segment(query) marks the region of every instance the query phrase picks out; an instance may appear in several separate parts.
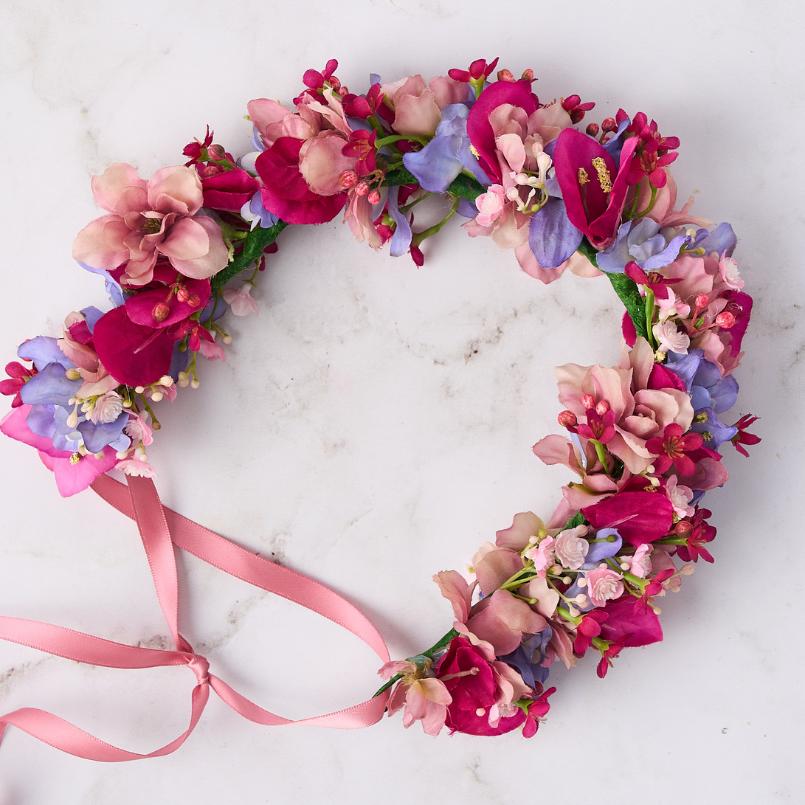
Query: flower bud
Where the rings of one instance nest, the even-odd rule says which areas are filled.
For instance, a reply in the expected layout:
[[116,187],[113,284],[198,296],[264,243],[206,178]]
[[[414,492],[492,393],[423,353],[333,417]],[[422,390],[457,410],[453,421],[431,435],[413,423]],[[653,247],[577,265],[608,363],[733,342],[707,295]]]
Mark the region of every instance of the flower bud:
[[571,410],[563,410],[558,414],[557,420],[560,426],[569,430],[573,429],[577,426],[578,422],[576,415]]
[[170,309],[167,303],[163,302],[159,302],[152,308],[152,318],[157,322],[162,322],[166,320],[170,314]]
[[715,325],[723,329],[730,329],[736,324],[736,316],[731,312],[725,310],[718,314],[715,319]]

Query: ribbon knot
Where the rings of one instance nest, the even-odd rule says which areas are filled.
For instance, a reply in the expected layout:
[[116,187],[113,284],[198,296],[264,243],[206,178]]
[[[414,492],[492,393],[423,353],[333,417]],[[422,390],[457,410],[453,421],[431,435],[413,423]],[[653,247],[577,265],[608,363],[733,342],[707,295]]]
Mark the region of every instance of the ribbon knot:
[[200,655],[193,653],[188,659],[187,665],[192,670],[195,675],[199,685],[208,685],[210,681],[209,668],[209,663],[207,659]]

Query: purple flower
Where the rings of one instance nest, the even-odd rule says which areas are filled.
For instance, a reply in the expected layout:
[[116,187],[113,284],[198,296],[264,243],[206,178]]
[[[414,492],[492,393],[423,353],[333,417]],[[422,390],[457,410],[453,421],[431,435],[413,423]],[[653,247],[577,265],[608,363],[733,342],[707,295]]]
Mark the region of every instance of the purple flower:
[[396,257],[406,254],[409,250],[412,239],[412,231],[410,223],[407,217],[399,210],[399,186],[392,186],[388,192],[388,213],[395,222],[396,226],[390,242],[390,255]]
[[491,182],[470,150],[470,140],[467,134],[467,118],[469,111],[465,104],[459,103],[446,106],[442,111],[442,118],[431,141],[420,151],[406,153],[403,157],[403,162],[407,170],[414,175],[422,188],[431,192],[444,192],[463,170],[469,171],[482,184],[487,185]]
[[677,235],[669,241],[660,231],[660,224],[649,218],[643,218],[637,221],[630,221],[620,225],[614,243],[596,256],[599,269],[608,273],[623,273],[628,263],[635,262],[645,271],[657,270],[673,262],[688,239],[686,235]]
[[550,198],[542,208],[532,216],[529,225],[529,245],[540,266],[546,269],[557,268],[574,254],[580,244],[583,236],[581,231],[571,223],[568,217],[564,202],[557,198]]
[[60,349],[56,338],[45,336],[38,336],[22,343],[18,349],[18,356],[22,359],[32,361],[37,370],[41,371],[50,364],[59,364],[66,370],[75,366]]
[[537,683],[543,684],[547,680],[550,669],[542,665],[553,633],[551,627],[547,626],[544,630],[534,635],[528,636],[515,651],[500,658],[518,671],[526,684],[533,689]]
[[691,349],[686,356],[669,351],[666,366],[683,380],[691,396],[691,403],[695,413],[691,430],[702,434],[707,446],[714,449],[724,442],[729,440],[737,433],[737,429],[720,421],[716,415],[731,409],[737,400],[739,388],[737,381],[730,375],[724,377],[716,364],[704,358],[702,349]]
[[623,541],[617,529],[613,528],[606,528],[598,530],[594,537],[590,541],[590,548],[585,558],[585,562],[584,567],[593,567],[604,560],[615,556],[621,549]]
[[65,408],[69,407],[69,400],[73,398],[82,384],[81,380],[72,380],[67,377],[65,368],[62,364],[53,362],[47,365],[29,380],[25,384],[20,391],[20,396],[24,404],[33,405],[56,405]]

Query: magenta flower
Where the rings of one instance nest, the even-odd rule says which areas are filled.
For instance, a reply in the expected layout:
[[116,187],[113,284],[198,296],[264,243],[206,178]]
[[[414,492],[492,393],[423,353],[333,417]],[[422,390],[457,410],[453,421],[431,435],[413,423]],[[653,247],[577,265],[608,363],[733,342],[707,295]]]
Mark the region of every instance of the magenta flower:
[[621,491],[581,510],[593,528],[600,529],[612,527],[617,529],[624,541],[635,546],[656,541],[669,533],[673,522],[673,507],[669,499],[662,493],[643,491]]
[[528,707],[522,733],[524,738],[532,738],[537,732],[540,724],[542,720],[548,713],[550,709],[550,704],[547,699],[556,691],[556,687],[551,687],[532,700]]
[[15,408],[19,407],[23,404],[21,399],[20,392],[27,381],[37,373],[36,367],[27,367],[15,361],[7,364],[5,370],[8,378],[0,381],[0,394],[13,397],[11,405]]
[[618,166],[607,150],[594,139],[574,129],[569,128],[562,131],[557,140],[553,156],[556,176],[571,223],[584,234],[596,249],[606,248],[613,240],[618,229],[629,189],[629,176],[631,161],[638,143],[637,138],[630,137],[622,148]]
[[698,450],[703,446],[703,438],[699,433],[691,432],[685,433],[680,425],[673,423],[666,426],[661,435],[653,437],[646,442],[646,449],[657,456],[654,462],[655,471],[661,475],[673,467],[679,476],[686,477],[692,476],[696,469],[694,461],[688,454]]
[[475,645],[467,637],[459,636],[453,639],[436,667],[436,674],[448,691],[452,700],[447,709],[447,726],[453,731],[477,735],[499,735],[517,728],[526,719],[522,709],[513,706],[515,701],[532,692],[517,672],[504,662],[498,661],[481,645]]
[[211,291],[209,280],[192,280],[179,275],[169,264],[162,262],[153,271],[153,280],[148,287],[128,298],[124,304],[107,312],[97,321],[93,334],[94,346],[101,363],[117,382],[131,386],[145,386],[155,382],[169,372],[175,342],[188,335],[191,329],[195,330],[189,344],[190,350],[198,350],[200,346],[199,330],[203,329],[196,321],[193,329],[186,326],[189,317],[203,309],[210,299]]
[[97,204],[110,213],[97,219],[80,231],[73,245],[73,258],[94,268],[110,271],[123,266],[123,283],[132,286],[142,286],[151,281],[154,268],[160,255],[166,257],[177,271],[189,277],[200,279],[210,277],[225,267],[229,258],[219,225],[209,217],[197,215],[203,203],[202,181],[193,167],[181,166],[162,168],[148,182],[140,178],[132,165],[117,162],[92,179],[93,196]]

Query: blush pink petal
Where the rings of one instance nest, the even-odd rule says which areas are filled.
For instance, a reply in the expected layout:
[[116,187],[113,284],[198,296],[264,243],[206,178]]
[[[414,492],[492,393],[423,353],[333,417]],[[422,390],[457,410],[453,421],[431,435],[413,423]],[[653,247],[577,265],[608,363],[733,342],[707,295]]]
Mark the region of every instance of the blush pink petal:
[[494,648],[497,656],[505,655],[515,650],[520,644],[523,634],[535,634],[543,630],[547,624],[545,618],[534,611],[525,602],[515,598],[508,591],[497,590],[489,597],[484,599],[476,606],[467,623],[468,627],[472,633],[482,640],[489,642]]
[[429,88],[432,92],[436,101],[440,108],[465,101],[468,93],[468,87],[465,83],[456,81],[448,76],[439,76],[432,78],[429,82]]
[[171,227],[166,237],[159,245],[159,251],[169,258],[180,260],[193,260],[208,254],[210,247],[210,239],[204,226],[197,220],[190,218],[182,218]]
[[147,208],[147,183],[139,177],[137,171],[132,165],[125,163],[115,163],[107,167],[104,173],[93,177],[91,185],[95,202],[99,207],[120,215],[132,211],[141,211]]
[[457,622],[465,623],[469,615],[472,593],[472,588],[458,571],[442,571],[434,575],[433,579],[436,583],[443,597],[450,602]]
[[[213,219],[202,215],[192,219],[183,219],[179,224],[175,225],[173,229],[188,222],[203,229],[208,239],[208,249],[206,253],[196,258],[169,257],[171,263],[175,269],[185,276],[194,279],[208,279],[226,267],[229,261],[229,253],[223,238],[220,227]],[[198,244],[201,239],[196,239],[193,243]],[[167,243],[172,239],[169,235]]]
[[150,209],[163,213],[176,213],[182,215],[193,215],[201,208],[203,201],[202,183],[197,171],[191,166],[173,166],[160,169],[155,173],[148,183],[148,202]]
[[340,186],[340,176],[345,170],[353,170],[358,159],[342,155],[342,151],[346,143],[344,137],[337,131],[327,130],[306,141],[301,148],[299,156],[299,170],[311,190],[319,195],[328,196],[343,192],[343,187]]
[[501,548],[506,548],[516,551],[521,551],[529,544],[530,538],[539,535],[544,529],[543,521],[532,512],[521,512],[514,516],[512,525],[507,529],[496,531],[496,544]]
[[129,256],[129,250],[124,242],[130,231],[119,215],[106,215],[92,221],[79,232],[74,241],[72,255],[74,259],[94,268],[112,270],[125,261]]
[[433,134],[441,119],[440,109],[433,94],[430,90],[425,90],[420,96],[398,93],[395,103],[395,116],[393,126],[398,133],[422,136]]
[[486,552],[480,560],[475,563],[475,572],[481,592],[485,595],[490,595],[512,576],[523,568],[523,562],[518,552],[507,549],[494,549]]

